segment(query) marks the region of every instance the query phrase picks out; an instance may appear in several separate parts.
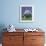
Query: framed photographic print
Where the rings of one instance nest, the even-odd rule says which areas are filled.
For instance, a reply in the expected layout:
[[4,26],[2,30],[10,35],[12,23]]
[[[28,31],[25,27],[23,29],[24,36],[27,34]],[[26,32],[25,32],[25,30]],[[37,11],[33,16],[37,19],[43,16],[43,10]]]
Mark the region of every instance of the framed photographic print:
[[20,22],[33,22],[34,20],[34,6],[32,5],[20,5]]

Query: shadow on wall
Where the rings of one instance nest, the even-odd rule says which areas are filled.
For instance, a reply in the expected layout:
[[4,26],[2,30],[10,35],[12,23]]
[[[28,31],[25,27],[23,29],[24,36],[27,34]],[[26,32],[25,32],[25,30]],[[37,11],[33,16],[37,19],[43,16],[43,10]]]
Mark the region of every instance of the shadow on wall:
[[0,43],[2,43],[2,36],[4,35],[1,33],[7,31],[5,30],[6,31],[2,30],[7,27],[3,24],[0,24]]

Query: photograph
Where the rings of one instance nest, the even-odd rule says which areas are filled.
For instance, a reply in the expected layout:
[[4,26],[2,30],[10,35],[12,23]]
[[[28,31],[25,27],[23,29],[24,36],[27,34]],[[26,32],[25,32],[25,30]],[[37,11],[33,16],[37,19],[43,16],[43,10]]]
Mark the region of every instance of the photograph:
[[34,9],[33,5],[21,5],[20,8],[20,22],[32,22],[34,18]]

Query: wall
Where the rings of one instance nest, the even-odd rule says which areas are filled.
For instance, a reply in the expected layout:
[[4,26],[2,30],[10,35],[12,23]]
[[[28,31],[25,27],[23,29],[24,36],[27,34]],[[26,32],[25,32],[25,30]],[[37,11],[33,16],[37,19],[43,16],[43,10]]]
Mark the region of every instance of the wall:
[[[38,27],[39,25],[46,28],[46,21],[45,23],[46,17],[46,12],[45,14],[46,10],[46,4],[45,6],[46,2],[45,0],[1,0],[1,9],[0,22],[0,26],[2,24],[8,26],[6,25],[12,24],[17,28],[25,28],[34,27]],[[26,4],[33,5],[34,5],[35,9],[34,7],[34,11],[35,21],[31,23],[20,23],[19,20],[19,6],[22,5],[26,5],[24,4],[28,5]]]

